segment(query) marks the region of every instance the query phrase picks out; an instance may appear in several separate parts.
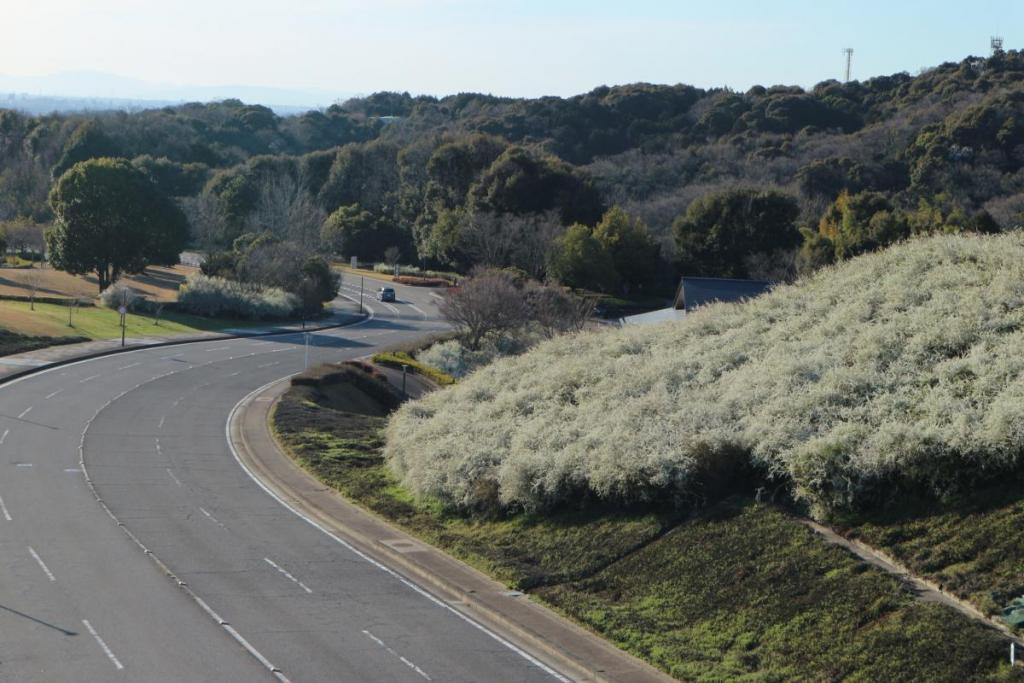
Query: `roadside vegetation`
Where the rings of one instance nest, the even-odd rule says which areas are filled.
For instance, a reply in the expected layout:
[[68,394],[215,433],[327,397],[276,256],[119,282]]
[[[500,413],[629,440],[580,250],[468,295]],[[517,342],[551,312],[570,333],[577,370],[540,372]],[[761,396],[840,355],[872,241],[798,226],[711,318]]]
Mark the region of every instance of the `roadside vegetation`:
[[997,237],[940,237],[919,239],[831,268],[746,303],[708,306],[682,323],[557,337],[522,356],[498,360],[451,388],[402,407],[388,426],[386,456],[406,486],[421,496],[455,507],[542,510],[590,499],[621,504],[650,501],[682,506],[698,504],[717,487],[761,485],[780,490],[816,515],[876,508],[904,495],[944,500],[991,481],[1021,473],[1021,327],[1024,323],[1024,236],[1010,234]]
[[595,505],[565,508],[543,514],[499,514],[486,508],[469,515],[412,495],[388,468],[381,453],[386,416],[400,398],[381,376],[359,363],[323,367],[296,378],[273,412],[272,423],[279,440],[299,463],[349,499],[516,588],[548,604],[681,680],[895,680],[907,677],[938,681],[1022,680],[1021,673],[1008,670],[1005,638],[944,607],[920,603],[896,581],[828,544],[784,513],[741,496],[732,496],[695,515],[671,509]]
[[71,335],[49,336],[33,336],[21,334],[5,329],[0,329],[0,356],[4,356],[31,351],[50,346],[74,343],[89,340],[85,337]]
[[[69,306],[37,302],[33,311],[28,302],[14,301],[0,301],[0,323],[7,332],[51,339],[50,344],[67,343],[61,338],[74,337],[73,341],[83,341],[115,338],[121,336],[120,317],[118,311],[100,306],[77,306],[71,312],[72,326],[68,326]],[[235,319],[214,319],[174,312],[161,312],[158,318],[155,313],[131,313],[127,315],[126,336],[131,337],[198,333],[252,325],[252,322]]]

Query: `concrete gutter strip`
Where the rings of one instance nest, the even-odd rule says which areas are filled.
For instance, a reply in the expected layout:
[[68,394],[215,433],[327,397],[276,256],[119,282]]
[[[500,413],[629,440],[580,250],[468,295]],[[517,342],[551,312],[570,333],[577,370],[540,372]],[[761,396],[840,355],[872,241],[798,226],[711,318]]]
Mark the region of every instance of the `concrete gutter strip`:
[[288,388],[288,380],[281,380],[250,396],[236,407],[228,427],[233,449],[243,466],[276,496],[299,515],[339,536],[359,551],[397,572],[440,598],[444,603],[575,681],[593,681],[611,683],[662,683],[674,679],[546,608],[432,546],[396,528],[370,512],[354,504],[312,476],[284,453],[271,432],[269,418],[276,401]]

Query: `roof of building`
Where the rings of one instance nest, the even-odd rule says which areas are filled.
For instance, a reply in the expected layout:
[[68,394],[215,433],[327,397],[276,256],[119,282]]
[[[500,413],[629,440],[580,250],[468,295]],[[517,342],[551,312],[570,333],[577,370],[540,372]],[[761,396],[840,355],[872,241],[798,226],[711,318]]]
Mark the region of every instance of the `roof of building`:
[[673,307],[678,310],[689,311],[709,303],[738,301],[758,296],[769,290],[772,283],[765,281],[720,278],[682,277],[677,291]]
[[685,311],[673,308],[665,308],[634,315],[623,317],[620,322],[624,325],[638,325],[653,324],[673,320],[682,320],[685,315]]

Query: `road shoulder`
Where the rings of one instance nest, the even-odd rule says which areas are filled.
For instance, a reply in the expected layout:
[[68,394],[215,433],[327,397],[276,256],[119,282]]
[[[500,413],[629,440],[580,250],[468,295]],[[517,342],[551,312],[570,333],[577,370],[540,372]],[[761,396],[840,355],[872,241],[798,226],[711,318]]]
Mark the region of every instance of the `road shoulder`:
[[617,683],[641,683],[673,680],[666,675],[544,607],[422,541],[399,530],[348,500],[310,475],[283,452],[271,432],[268,420],[274,403],[289,387],[286,379],[256,391],[236,406],[228,425],[228,437],[239,461],[260,484],[301,516],[342,539],[362,553],[424,587],[449,606],[576,681],[607,681]]

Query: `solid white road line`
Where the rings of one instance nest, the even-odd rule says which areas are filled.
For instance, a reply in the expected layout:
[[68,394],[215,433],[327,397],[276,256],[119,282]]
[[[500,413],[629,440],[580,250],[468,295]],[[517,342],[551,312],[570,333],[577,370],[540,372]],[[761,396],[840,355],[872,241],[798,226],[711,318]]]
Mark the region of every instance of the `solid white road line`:
[[125,669],[123,665],[93,627],[88,620],[83,619],[82,622],[90,633],[94,638],[106,655],[118,670],[121,670]]
[[51,582],[55,582],[56,580],[54,575],[42,560],[36,551],[31,547],[31,546],[27,546],[30,553]]
[[9,429],[5,429],[3,433],[0,437],[0,445],[2,445],[6,439],[9,434],[10,430]]
[[17,462],[16,467],[26,468],[30,468],[33,467],[33,463],[18,463]]
[[287,578],[301,587],[308,593],[313,594],[312,590],[281,567],[265,556],[264,560]]
[[6,506],[1,496],[0,498],[0,512],[3,516],[5,520],[9,522],[12,521],[12,518],[7,507]]
[[224,347],[219,347],[208,349],[207,348],[207,352],[215,352],[219,351],[228,350],[230,349],[230,346],[222,346]]
[[382,640],[367,630],[362,630],[362,633],[366,635],[381,647],[404,663],[418,674],[428,681],[432,680],[429,675],[416,665],[405,657],[398,654],[394,649],[389,646]]
[[85,383],[97,378],[98,378],[102,375],[98,374],[97,374],[85,378],[81,380],[79,380],[79,383]]
[[182,482],[174,475],[173,471],[169,468],[165,468],[168,474],[174,481],[179,487],[183,486]]
[[394,570],[364,553],[317,521],[296,509],[260,479],[243,461],[232,439],[231,426],[239,409],[260,393],[282,380],[275,380],[252,391],[237,403],[232,409],[225,424],[225,435],[232,455],[238,465],[256,485],[285,508],[360,558],[391,576],[431,602],[481,632],[562,683],[571,683],[571,680],[524,650],[457,609],[401,575]]
[[134,363],[118,367],[117,370],[123,370],[135,367],[141,365],[141,362],[138,362]]
[[63,392],[65,390],[62,388],[52,392],[44,397],[47,400],[52,398]]
[[158,429],[162,430],[164,425],[165,419],[166,416],[162,416],[159,421],[158,425]]
[[428,316],[423,310],[416,306],[412,304],[408,304],[411,308],[419,313],[423,318],[427,318]]
[[20,413],[18,416],[19,419],[23,418],[34,408],[30,406]]

